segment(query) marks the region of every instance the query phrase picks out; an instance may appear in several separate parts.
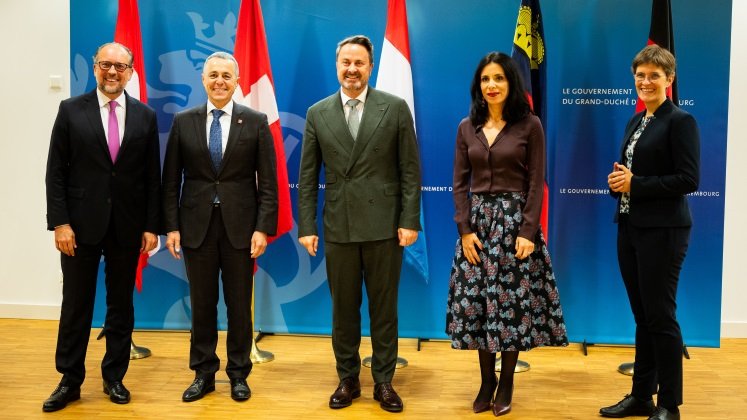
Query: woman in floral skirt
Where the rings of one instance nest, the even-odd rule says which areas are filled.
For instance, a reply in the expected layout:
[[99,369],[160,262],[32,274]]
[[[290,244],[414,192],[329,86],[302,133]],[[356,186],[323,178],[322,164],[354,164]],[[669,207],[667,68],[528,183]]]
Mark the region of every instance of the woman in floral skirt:
[[[532,114],[517,66],[511,58],[503,53],[491,52],[480,60],[471,83],[471,107],[469,117],[461,121],[457,134],[453,181],[455,219],[460,237],[457,241],[450,279],[446,325],[454,349],[478,350],[481,374],[481,388],[472,406],[475,413],[491,409],[497,417],[511,411],[514,372],[519,352],[541,346],[567,346],[566,329],[550,258],[539,223],[543,197],[545,158],[544,135],[540,119]],[[496,355],[501,351],[501,372],[499,380],[495,374]]]

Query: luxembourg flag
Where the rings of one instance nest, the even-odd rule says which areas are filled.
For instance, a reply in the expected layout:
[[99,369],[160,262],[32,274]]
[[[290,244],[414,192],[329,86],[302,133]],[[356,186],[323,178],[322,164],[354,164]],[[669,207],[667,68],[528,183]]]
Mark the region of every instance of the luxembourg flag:
[[[388,0],[387,23],[376,84],[376,88],[403,98],[407,103],[415,122],[413,84],[411,67],[406,4],[405,0]],[[412,267],[424,281],[428,284],[429,274],[425,232],[421,231],[415,243],[404,250],[404,262]],[[425,226],[424,222],[422,200],[420,218],[421,226]]]
[[[119,0],[118,7],[118,14],[115,28],[114,41],[128,47],[131,51],[133,55],[133,73],[132,77],[125,88],[128,94],[144,103],[147,103],[146,76],[145,76],[140,25],[137,0]],[[138,265],[136,273],[135,285],[138,292],[142,292],[142,270],[147,266],[149,257],[155,254],[159,250],[161,245],[160,239],[157,235],[158,244],[154,249],[147,253],[141,254],[138,261]]]
[[275,93],[261,7],[259,0],[242,0],[238,18],[234,54],[239,66],[239,85],[234,93],[233,99],[237,102],[267,115],[270,130],[273,137],[277,163],[278,203],[278,223],[276,236],[267,239],[271,241],[291,230],[293,223],[285,153],[281,127]]

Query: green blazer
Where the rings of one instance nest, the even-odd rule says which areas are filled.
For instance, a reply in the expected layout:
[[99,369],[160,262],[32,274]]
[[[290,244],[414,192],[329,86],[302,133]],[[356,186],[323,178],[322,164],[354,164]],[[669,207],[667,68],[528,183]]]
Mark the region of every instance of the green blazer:
[[315,104],[308,109],[302,148],[298,189],[298,237],[317,235],[317,205],[320,171],[323,164],[326,184],[323,215],[324,241],[340,243],[371,241],[396,238],[398,228],[420,230],[420,198],[421,184],[419,155],[412,116],[406,102],[398,97],[369,87],[357,139],[353,139],[347,126],[339,91]]

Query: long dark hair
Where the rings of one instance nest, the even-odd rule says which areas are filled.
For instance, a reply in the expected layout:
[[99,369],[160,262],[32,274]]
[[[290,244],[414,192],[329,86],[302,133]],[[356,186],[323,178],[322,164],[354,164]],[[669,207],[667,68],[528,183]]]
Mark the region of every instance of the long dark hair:
[[481,89],[481,75],[484,68],[491,63],[495,63],[501,66],[508,82],[509,92],[503,108],[503,119],[511,124],[527,116],[531,111],[522,79],[515,62],[510,56],[500,52],[490,52],[480,60],[474,74],[470,89],[471,97],[471,103],[469,116],[473,126],[478,127],[484,125],[489,116],[488,107],[483,97]]

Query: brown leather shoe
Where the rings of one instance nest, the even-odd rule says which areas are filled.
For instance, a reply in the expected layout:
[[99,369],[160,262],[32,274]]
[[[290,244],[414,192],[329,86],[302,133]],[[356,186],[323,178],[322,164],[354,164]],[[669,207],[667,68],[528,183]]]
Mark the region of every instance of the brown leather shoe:
[[[490,410],[493,402],[493,395],[495,392],[498,385],[498,379],[494,377],[494,382],[487,386],[491,387],[489,396],[487,401],[483,400],[481,402],[479,393],[473,403],[473,411],[475,414]],[[481,391],[486,384],[484,382],[481,386]]]
[[513,388],[512,384],[510,393],[508,397],[508,401],[505,403],[499,402],[498,396],[501,391],[499,386],[498,388],[492,409],[493,413],[496,417],[505,415],[509,413],[512,408],[511,404],[512,400]]
[[380,402],[381,409],[391,412],[399,412],[403,411],[403,403],[401,399],[393,388],[391,383],[380,383],[375,385],[374,390],[374,399]]
[[337,409],[347,407],[351,405],[353,399],[360,397],[361,393],[361,388],[359,380],[357,377],[349,377],[341,380],[337,388],[330,398],[329,403],[329,408]]

